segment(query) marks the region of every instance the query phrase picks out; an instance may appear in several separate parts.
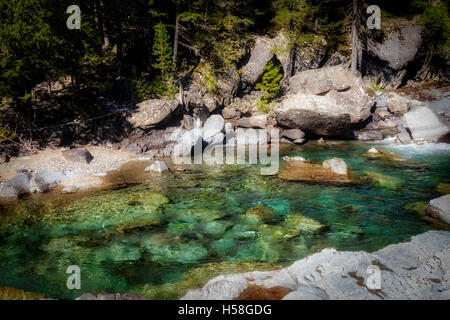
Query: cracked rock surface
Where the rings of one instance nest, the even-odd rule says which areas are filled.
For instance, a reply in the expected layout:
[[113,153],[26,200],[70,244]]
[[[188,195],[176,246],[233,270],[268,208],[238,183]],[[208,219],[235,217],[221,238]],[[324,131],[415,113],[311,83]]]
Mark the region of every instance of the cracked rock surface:
[[[259,285],[267,288],[279,286],[294,290],[283,299],[369,299],[373,300],[386,299],[424,299],[441,300],[450,299],[449,283],[450,275],[448,271],[450,263],[450,231],[431,231],[411,238],[410,242],[391,245],[374,253],[338,251],[334,249],[326,249],[296,262],[289,267],[274,271],[262,272],[257,271],[239,274],[221,275],[209,281],[203,288],[190,290],[182,299],[186,300],[207,299],[234,299],[246,288],[250,285]],[[376,279],[379,271],[379,283]]]

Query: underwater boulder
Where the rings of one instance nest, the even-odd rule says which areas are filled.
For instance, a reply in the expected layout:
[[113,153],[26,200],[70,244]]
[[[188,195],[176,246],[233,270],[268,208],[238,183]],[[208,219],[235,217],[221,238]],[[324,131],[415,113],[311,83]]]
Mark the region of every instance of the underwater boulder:
[[152,255],[151,260],[158,263],[162,265],[175,264],[182,264],[197,263],[208,255],[208,251],[201,245],[193,241],[183,243],[175,240],[169,244],[160,244],[152,242],[153,241],[144,242],[143,245]]
[[301,233],[311,233],[324,231],[328,227],[315,220],[301,215],[294,214],[290,214],[285,217],[284,223],[283,221],[283,226],[288,229],[297,230]]
[[444,194],[450,194],[450,183],[439,183],[436,187],[436,189],[439,193]]
[[325,166],[320,163],[316,163],[309,161],[299,161],[291,160],[286,162],[286,166],[278,172],[278,177],[283,180],[296,181],[329,183],[348,184],[358,183],[359,181],[355,174],[350,170],[348,168],[347,174],[339,174],[344,172],[343,166],[339,165],[338,168],[333,164],[335,171],[333,171],[331,164],[327,163]]
[[405,210],[416,213],[417,214],[422,217],[426,215],[426,209],[428,205],[427,203],[423,201],[418,201],[420,202],[416,202],[405,205],[404,208]]
[[158,225],[160,222],[161,214],[160,207],[170,202],[164,195],[146,190],[142,190],[134,188],[130,188],[115,191],[97,196],[75,200],[69,205],[58,210],[58,214],[51,214],[45,216],[43,228],[47,234],[55,237],[59,237],[70,234],[80,234],[86,232],[116,231],[121,232],[127,231],[136,228]]
[[272,208],[266,206],[260,205],[258,205],[251,208],[246,211],[246,216],[250,218],[255,218],[255,217],[259,219],[263,222],[267,223],[279,221],[280,217],[277,214]]
[[384,188],[392,190],[398,190],[402,187],[402,182],[397,178],[391,175],[387,175],[376,172],[372,172],[366,171],[368,172],[364,172],[367,179],[371,182],[377,187]]

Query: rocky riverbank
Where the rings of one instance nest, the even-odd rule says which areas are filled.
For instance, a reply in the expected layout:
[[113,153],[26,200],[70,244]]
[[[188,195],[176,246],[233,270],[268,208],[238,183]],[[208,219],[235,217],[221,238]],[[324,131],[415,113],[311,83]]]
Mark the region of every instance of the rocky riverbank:
[[[275,271],[263,272],[256,271],[240,274],[229,274],[220,276],[211,280],[201,289],[190,290],[182,299],[187,300],[205,299],[214,300],[220,299],[229,300],[237,298],[243,291],[252,286],[261,286],[265,288],[278,287],[286,288],[289,293],[282,299],[299,300],[358,299],[380,300],[405,299],[417,299],[446,300],[450,299],[449,282],[450,252],[449,248],[450,238],[450,232],[440,231],[431,231],[411,238],[410,242],[392,245],[373,253],[337,251],[333,249],[325,249],[321,252],[298,261],[289,267]],[[371,281],[374,269],[380,272],[380,285],[375,287]]]

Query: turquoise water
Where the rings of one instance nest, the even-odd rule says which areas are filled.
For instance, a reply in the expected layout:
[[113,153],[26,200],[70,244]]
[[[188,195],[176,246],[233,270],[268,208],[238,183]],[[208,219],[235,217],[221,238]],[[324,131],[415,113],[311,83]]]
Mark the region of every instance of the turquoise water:
[[[0,208],[0,285],[41,293],[54,298],[75,298],[86,292],[128,292],[154,298],[179,298],[191,287],[200,285],[219,273],[271,269],[286,265],[329,246],[341,250],[360,250],[373,251],[390,244],[406,241],[412,236],[436,228],[421,219],[418,214],[405,208],[409,204],[422,201],[426,202],[441,195],[436,190],[437,184],[448,182],[450,177],[450,148],[446,145],[398,146],[386,144],[376,145],[378,149],[390,152],[406,159],[404,162],[371,160],[362,155],[372,146],[356,142],[341,143],[328,148],[311,145],[291,147],[282,151],[280,156],[301,156],[318,162],[335,157],[342,158],[358,176],[363,177],[370,171],[382,176],[389,183],[379,184],[367,181],[360,185],[344,186],[283,181],[274,176],[260,176],[258,166],[194,166],[183,172],[174,171],[124,189],[104,191],[79,199],[68,201],[55,201],[53,197],[26,200]],[[67,290],[65,269],[71,265],[78,265],[81,269],[81,290]],[[266,215],[262,219],[245,213],[255,206]]]

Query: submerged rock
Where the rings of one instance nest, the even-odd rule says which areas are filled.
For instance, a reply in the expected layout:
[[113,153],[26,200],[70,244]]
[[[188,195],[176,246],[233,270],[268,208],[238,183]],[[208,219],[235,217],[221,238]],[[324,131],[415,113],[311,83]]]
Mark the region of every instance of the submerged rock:
[[422,217],[426,215],[426,209],[428,205],[426,202],[420,201],[418,202],[411,203],[405,206],[404,205],[404,209],[415,213]]
[[142,246],[152,254],[151,260],[162,265],[175,264],[180,264],[197,263],[208,255],[208,251],[200,244],[194,241],[182,242],[180,240],[167,237],[163,234],[157,234],[142,242]]
[[446,195],[439,198],[431,200],[426,210],[426,215],[431,217],[432,218],[437,219],[445,223],[450,224],[450,195]]
[[[318,163],[291,160],[287,162],[285,167],[279,171],[278,176],[280,179],[294,181],[303,181],[333,183],[359,183],[357,177],[346,166],[342,165],[342,160],[339,159],[331,162],[326,162],[326,166]],[[334,170],[330,167],[333,166]]]
[[247,210],[246,215],[246,216],[251,218],[253,217],[260,220],[265,223],[279,220],[279,217],[276,212],[272,208],[260,205],[257,205]]
[[58,210],[58,214],[48,215],[45,216],[45,223],[43,227],[50,236],[56,237],[71,234],[80,234],[86,232],[100,232],[105,231],[109,232],[114,231],[122,232],[136,228],[140,228],[146,226],[151,226],[159,224],[160,214],[160,207],[168,203],[170,201],[163,195],[138,188],[131,188],[127,189],[114,191],[107,194],[76,200],[69,205]]
[[378,187],[385,188],[392,190],[398,190],[402,187],[402,182],[397,178],[391,175],[387,175],[376,172],[365,172],[366,177],[373,183]]
[[441,183],[437,185],[436,189],[439,193],[444,194],[450,194],[450,183]]
[[[229,300],[237,298],[243,291],[251,285],[257,285],[269,288],[279,286],[298,292],[292,296],[301,298],[306,296],[310,297],[312,291],[317,299],[355,299],[360,300],[423,299],[444,300],[448,299],[446,276],[449,268],[450,254],[448,247],[450,240],[450,232],[431,231],[421,235],[413,237],[410,242],[389,246],[373,253],[336,251],[335,249],[327,249],[296,262],[287,268],[268,272],[252,272],[227,274],[219,276],[209,281],[203,288],[190,290],[182,299],[187,300],[210,299],[219,300],[224,299]],[[380,286],[370,276],[376,268],[380,273]],[[439,267],[435,267],[436,261],[440,261]]]
[[301,233],[310,233],[319,232],[324,230],[328,227],[315,220],[301,215],[294,214],[290,214],[285,217],[285,219],[282,225],[286,228],[290,229],[297,230]]

